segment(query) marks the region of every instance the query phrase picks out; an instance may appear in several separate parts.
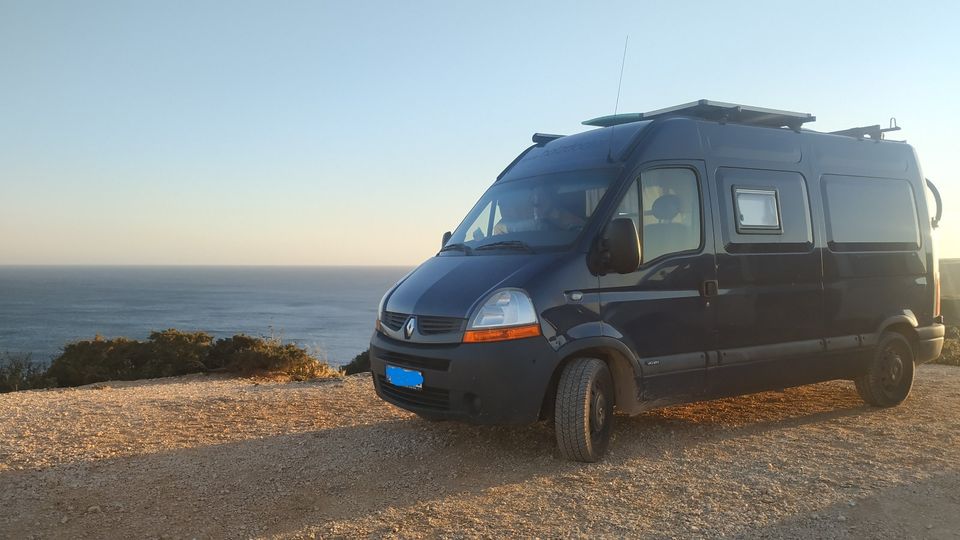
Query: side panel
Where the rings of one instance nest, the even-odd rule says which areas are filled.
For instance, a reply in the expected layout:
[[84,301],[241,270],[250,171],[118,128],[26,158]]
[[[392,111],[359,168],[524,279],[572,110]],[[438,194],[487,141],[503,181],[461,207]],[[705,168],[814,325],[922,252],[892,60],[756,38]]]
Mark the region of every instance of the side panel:
[[[708,373],[707,391],[712,396],[731,395],[775,387],[790,386],[824,378],[829,365],[822,365],[825,358],[822,340],[824,331],[821,253],[818,247],[821,236],[816,207],[811,199],[816,183],[810,182],[803,149],[803,134],[790,131],[720,125],[707,128],[709,183],[713,191],[719,294],[714,300],[717,319],[717,353],[712,356]],[[737,192],[750,190],[776,194],[777,212],[776,226],[749,229],[737,203]]]
[[[818,339],[823,336],[820,254],[815,250],[807,183],[799,172],[720,167],[715,174],[720,221],[717,262],[720,293],[716,300],[719,349],[726,349]],[[778,191],[782,230],[773,234],[737,234],[733,190],[740,185],[754,186]]]

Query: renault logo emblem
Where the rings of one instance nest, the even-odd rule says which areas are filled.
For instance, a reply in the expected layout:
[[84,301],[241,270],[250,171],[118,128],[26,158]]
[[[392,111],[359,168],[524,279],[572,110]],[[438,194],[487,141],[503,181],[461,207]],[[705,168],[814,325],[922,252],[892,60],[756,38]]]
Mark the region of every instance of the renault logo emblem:
[[410,339],[414,332],[416,328],[416,317],[410,317],[407,322],[404,328],[404,336],[406,339]]

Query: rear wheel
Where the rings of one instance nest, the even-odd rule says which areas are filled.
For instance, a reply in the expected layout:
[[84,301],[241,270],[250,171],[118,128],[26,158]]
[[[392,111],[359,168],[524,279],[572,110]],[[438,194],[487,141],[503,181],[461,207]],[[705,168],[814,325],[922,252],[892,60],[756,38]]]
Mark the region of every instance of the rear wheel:
[[867,373],[855,379],[855,384],[860,397],[869,404],[878,407],[891,407],[902,403],[908,396],[911,390],[914,377],[915,360],[912,347],[904,336],[894,332],[889,332],[882,335],[874,356],[869,365]]
[[585,462],[594,462],[600,459],[607,449],[612,429],[614,400],[612,379],[608,367],[601,360],[589,358],[579,358],[572,361],[565,366],[558,383],[555,410],[555,428],[558,446],[561,453],[567,459]]

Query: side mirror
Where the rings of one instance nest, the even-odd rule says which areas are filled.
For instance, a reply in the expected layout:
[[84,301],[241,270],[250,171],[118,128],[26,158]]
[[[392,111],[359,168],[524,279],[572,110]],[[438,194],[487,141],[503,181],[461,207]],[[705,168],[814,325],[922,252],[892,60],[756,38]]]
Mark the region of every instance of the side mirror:
[[441,249],[445,246],[452,236],[452,232],[448,231],[443,234],[442,238]]
[[616,273],[624,274],[636,271],[641,261],[641,247],[637,228],[632,219],[628,218],[616,218],[610,222],[605,231],[604,238],[604,256],[605,266]]

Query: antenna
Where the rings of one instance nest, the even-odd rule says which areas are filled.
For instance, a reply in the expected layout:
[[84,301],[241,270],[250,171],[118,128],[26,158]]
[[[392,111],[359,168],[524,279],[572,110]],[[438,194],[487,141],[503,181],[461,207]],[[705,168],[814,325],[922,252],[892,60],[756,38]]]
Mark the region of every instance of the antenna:
[[[621,65],[621,69],[619,79],[614,111],[613,116],[616,117],[618,111],[620,94],[621,94],[622,82],[629,39],[629,35],[627,35],[625,41]],[[612,147],[615,125],[611,126],[610,139],[608,147],[608,161],[613,161],[612,156]]]

